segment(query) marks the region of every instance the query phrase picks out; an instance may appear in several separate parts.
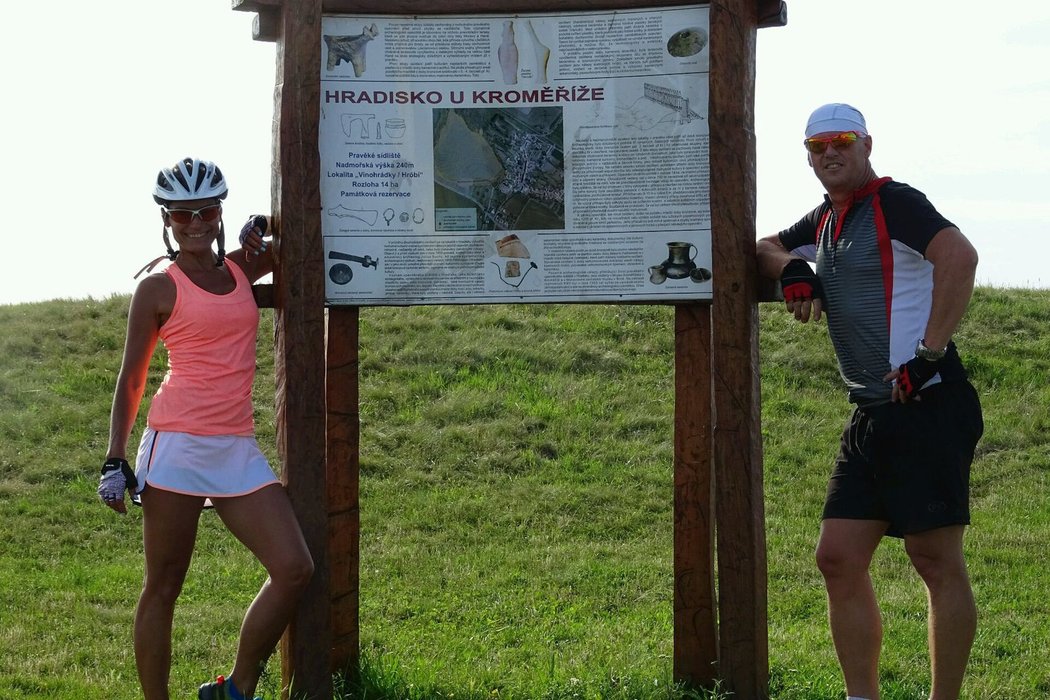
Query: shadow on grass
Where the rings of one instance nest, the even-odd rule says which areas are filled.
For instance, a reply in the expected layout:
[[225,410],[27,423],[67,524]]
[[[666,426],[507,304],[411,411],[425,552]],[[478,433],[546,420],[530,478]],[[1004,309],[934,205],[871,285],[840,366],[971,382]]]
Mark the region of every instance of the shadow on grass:
[[562,683],[553,681],[541,687],[519,690],[481,684],[464,687],[445,687],[440,682],[430,681],[419,683],[407,676],[397,661],[386,655],[363,657],[358,667],[335,675],[333,697],[339,700],[607,700],[728,700],[733,696],[716,688],[710,690],[689,688],[679,684],[669,684],[648,680],[610,676],[598,682],[589,682],[574,678]]

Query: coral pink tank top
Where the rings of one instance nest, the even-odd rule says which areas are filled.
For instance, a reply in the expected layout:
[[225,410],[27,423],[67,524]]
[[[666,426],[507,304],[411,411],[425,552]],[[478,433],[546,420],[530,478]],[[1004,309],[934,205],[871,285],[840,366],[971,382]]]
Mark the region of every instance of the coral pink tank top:
[[256,363],[256,337],[259,313],[248,279],[236,264],[227,262],[225,266],[235,280],[235,290],[225,295],[212,294],[195,285],[175,264],[164,270],[176,284],[177,296],[171,315],[160,329],[159,336],[167,348],[169,369],[151,404],[147,421],[154,430],[190,433],[198,435],[254,435],[252,388]]

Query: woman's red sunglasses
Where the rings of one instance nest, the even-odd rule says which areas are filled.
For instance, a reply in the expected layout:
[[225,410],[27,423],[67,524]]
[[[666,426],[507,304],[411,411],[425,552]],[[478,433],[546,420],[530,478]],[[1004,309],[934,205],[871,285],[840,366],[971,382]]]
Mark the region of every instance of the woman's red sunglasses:
[[184,225],[191,223],[195,216],[199,218],[204,222],[212,222],[217,220],[222,214],[221,204],[213,204],[195,210],[191,209],[165,209],[166,214],[168,215],[173,223]]

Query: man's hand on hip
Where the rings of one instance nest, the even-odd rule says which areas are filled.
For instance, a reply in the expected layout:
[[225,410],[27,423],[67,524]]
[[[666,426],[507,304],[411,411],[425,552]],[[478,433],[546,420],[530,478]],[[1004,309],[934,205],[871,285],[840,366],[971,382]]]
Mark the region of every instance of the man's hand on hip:
[[891,401],[905,403],[910,400],[921,400],[919,393],[923,386],[935,376],[939,370],[940,362],[921,358],[916,356],[903,365],[887,374],[884,380],[893,382]]

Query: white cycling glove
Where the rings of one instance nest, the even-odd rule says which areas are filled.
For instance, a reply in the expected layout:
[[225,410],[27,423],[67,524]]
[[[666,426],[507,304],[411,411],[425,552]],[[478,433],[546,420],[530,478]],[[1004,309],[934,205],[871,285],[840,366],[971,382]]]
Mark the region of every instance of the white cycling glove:
[[[267,227],[267,220],[265,216],[261,215],[251,215],[243,226],[239,234],[239,243],[242,248],[246,246],[249,235],[257,230],[260,238],[266,235]],[[266,250],[268,246],[266,240],[261,240],[259,247],[251,251],[254,255],[258,255]]]
[[134,490],[137,486],[137,479],[128,462],[121,458],[109,458],[103,464],[100,481],[97,491],[101,499],[108,504],[114,502],[124,500],[124,492],[129,489]]

